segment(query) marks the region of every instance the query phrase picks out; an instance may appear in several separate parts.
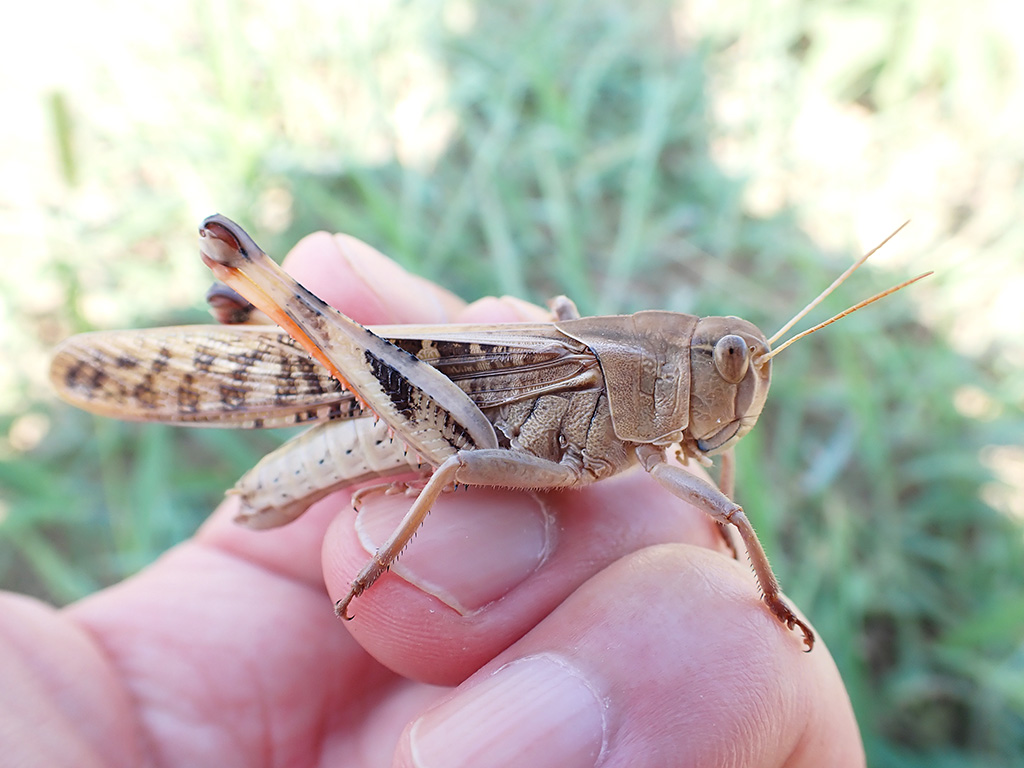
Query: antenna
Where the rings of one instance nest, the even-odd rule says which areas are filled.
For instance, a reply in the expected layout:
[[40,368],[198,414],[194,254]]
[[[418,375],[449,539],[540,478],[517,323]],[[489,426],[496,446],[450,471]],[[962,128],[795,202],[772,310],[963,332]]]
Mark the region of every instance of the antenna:
[[[844,272],[828,287],[773,335],[767,340],[771,346],[776,341],[827,297],[874,254],[898,233],[909,224],[909,219],[901,225],[882,241],[859,259]],[[875,299],[883,297],[880,295]]]
[[[755,364],[760,365],[773,357],[797,341],[825,327],[850,314],[908,286],[913,283],[933,274],[932,270],[892,287],[856,304],[825,321],[789,339],[780,346],[769,352],[755,358]],[[865,257],[849,271],[860,265]],[[791,326],[792,322],[783,329],[784,330]],[[831,291],[835,284],[828,290]]]

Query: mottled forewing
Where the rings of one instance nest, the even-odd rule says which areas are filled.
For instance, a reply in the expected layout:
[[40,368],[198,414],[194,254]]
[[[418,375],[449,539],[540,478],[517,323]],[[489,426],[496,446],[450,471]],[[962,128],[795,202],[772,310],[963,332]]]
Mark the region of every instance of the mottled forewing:
[[[62,399],[91,412],[120,419],[193,425],[250,428],[291,426],[308,422],[371,416],[350,393],[283,331],[272,326],[185,326],[142,330],[86,333],[70,338],[57,349],[51,367],[51,379]],[[558,391],[577,391],[602,387],[598,363],[586,346],[560,333],[550,323],[499,325],[382,326],[370,329],[422,361],[432,365],[462,388],[480,409],[489,409]]]
[[362,415],[357,401],[283,331],[273,327],[225,326],[185,326],[142,330],[86,333],[70,338],[57,349],[51,367],[51,378],[59,394],[72,404],[92,412],[121,419],[182,424],[252,428],[288,426],[313,421]]

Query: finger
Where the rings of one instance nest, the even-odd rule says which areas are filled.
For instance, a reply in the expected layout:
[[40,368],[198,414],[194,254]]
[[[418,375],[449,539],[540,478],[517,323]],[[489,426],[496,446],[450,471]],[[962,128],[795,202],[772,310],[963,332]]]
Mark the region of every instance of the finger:
[[645,550],[619,561],[589,581],[524,638],[410,725],[400,745],[398,765],[427,768],[431,766],[508,765],[554,766],[671,764],[677,766],[860,766],[865,761],[852,711],[836,669],[823,643],[806,655],[798,638],[775,621],[756,598],[738,564],[696,547],[669,545]]
[[[477,487],[443,494],[402,557],[375,585],[352,603],[348,629],[373,656],[404,676],[439,684],[455,685],[531,629],[584,582],[621,557],[654,544],[685,541],[716,549],[722,544],[706,514],[663,492],[643,471],[633,471],[581,489],[538,494]],[[412,501],[404,495],[377,495],[366,499],[359,513],[342,513],[328,531],[324,544],[324,572],[329,592],[337,599],[346,594],[352,579],[399,522]],[[747,590],[754,596],[756,588],[751,577]]]
[[509,296],[501,297],[487,297],[477,300],[460,311],[457,317],[457,322],[468,323],[506,323],[551,321],[551,315],[547,310],[525,301]]
[[66,612],[94,640],[135,706],[138,728],[161,765],[263,764],[268,753],[280,757],[280,764],[306,764],[309,750],[325,736],[324,712],[345,713],[329,723],[336,729],[361,717],[350,704],[367,690],[390,683],[392,675],[367,659],[365,653],[338,625],[323,590],[219,548],[194,540],[178,546],[136,576],[73,605]]
[[287,272],[325,301],[341,310],[357,321],[365,324],[406,323],[448,323],[466,304],[448,291],[407,271],[372,247],[353,237],[320,232],[308,236],[299,242],[282,263]]
[[61,612],[25,596],[0,591],[0,681],[0,720],[3,736],[3,765],[47,765],[88,766],[143,765],[145,761],[133,716],[132,703],[122,683],[112,674],[110,663],[90,636]]

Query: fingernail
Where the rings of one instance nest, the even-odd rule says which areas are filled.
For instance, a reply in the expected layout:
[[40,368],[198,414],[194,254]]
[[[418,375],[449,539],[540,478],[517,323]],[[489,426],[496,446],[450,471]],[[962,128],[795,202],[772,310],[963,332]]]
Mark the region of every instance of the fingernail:
[[[552,545],[553,527],[550,515],[535,495],[477,488],[444,493],[436,503],[419,531],[391,571],[465,615],[473,612],[503,596],[533,573],[547,557]],[[378,493],[367,498],[356,518],[356,529],[363,547],[371,554],[393,533],[412,504],[412,497],[402,494],[387,495]]]
[[569,768],[593,767],[597,762],[605,745],[606,704],[578,671],[553,656],[536,656],[524,658],[501,668],[490,678],[425,714],[414,723],[410,732],[411,753],[415,765],[421,768],[476,766],[521,766]]

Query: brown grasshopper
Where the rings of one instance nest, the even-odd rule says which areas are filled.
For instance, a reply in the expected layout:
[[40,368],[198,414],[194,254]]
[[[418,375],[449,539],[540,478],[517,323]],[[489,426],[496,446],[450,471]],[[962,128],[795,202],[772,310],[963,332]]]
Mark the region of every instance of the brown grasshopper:
[[[328,305],[284,273],[237,224],[217,214],[204,221],[199,231],[201,256],[214,275],[281,326],[200,326],[83,334],[67,340],[55,353],[50,377],[64,400],[95,413],[126,419],[182,424],[254,428],[319,423],[261,460],[231,491],[242,499],[239,521],[253,528],[275,527],[295,519],[314,501],[341,487],[408,472],[426,463],[433,470],[400,525],[353,581],[348,595],[335,605],[338,615],[346,618],[350,602],[373,584],[404,549],[442,491],[457,484],[533,489],[573,488],[612,476],[639,462],[665,489],[705,510],[717,523],[735,525],[744,543],[768,608],[788,629],[799,627],[809,651],[815,634],[786,604],[764,551],[742,508],[732,501],[732,446],[755,426],[770,386],[772,358],[792,342],[922,277],[902,283],[771,349],[772,344],[878,249],[869,252],[770,339],[749,322],[735,317],[702,317],[666,311],[647,311],[625,316],[582,317],[564,296],[554,303],[555,320],[547,323],[363,327]],[[672,447],[680,460],[709,464],[711,455],[723,454],[722,489],[665,459]],[[222,315],[244,315],[247,308],[215,293]]]

